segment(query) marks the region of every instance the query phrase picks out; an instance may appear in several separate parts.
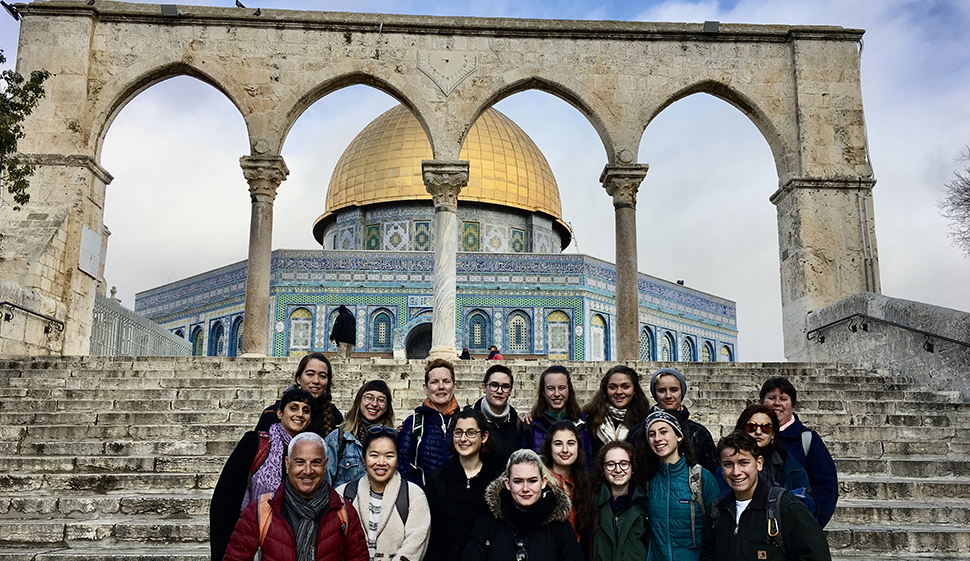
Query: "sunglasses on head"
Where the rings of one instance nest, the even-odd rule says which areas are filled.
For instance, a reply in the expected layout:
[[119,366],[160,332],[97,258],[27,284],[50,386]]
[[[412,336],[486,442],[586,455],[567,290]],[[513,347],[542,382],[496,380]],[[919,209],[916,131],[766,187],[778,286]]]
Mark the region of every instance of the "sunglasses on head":
[[757,428],[760,428],[763,434],[771,434],[773,431],[773,427],[772,423],[768,422],[760,424],[750,421],[748,421],[744,426],[745,431],[749,433],[754,433]]

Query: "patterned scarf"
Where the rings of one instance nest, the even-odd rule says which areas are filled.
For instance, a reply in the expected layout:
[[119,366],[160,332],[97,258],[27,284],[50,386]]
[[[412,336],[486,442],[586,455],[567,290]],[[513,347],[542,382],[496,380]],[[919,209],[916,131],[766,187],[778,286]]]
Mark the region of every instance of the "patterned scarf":
[[370,428],[376,426],[380,426],[379,423],[367,421],[362,415],[358,420],[356,430],[354,431],[354,435],[358,442],[362,444]]
[[607,406],[607,417],[597,430],[597,434],[602,442],[605,443],[617,440],[624,440],[629,430],[623,423],[627,410],[618,408],[609,403]]
[[281,423],[275,423],[269,428],[270,440],[270,446],[268,454],[261,466],[252,475],[241,505],[241,511],[252,501],[257,500],[260,495],[267,493],[275,493],[283,478],[283,458],[292,436],[283,428]]
[[310,500],[305,499],[294,490],[288,479],[284,481],[285,506],[294,517],[297,561],[315,561],[317,525],[317,520],[322,512],[327,508],[329,501],[329,486],[324,483],[316,495]]

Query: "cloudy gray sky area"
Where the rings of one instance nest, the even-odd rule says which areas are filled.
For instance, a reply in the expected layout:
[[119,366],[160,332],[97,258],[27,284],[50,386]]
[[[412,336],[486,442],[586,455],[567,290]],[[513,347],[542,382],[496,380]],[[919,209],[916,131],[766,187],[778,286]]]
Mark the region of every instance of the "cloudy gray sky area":
[[[865,29],[862,81],[871,157],[876,176],[875,217],[883,293],[888,295],[964,310],[970,309],[970,262],[947,236],[949,227],[936,206],[970,135],[970,3],[961,0],[783,1],[779,0],[598,2],[443,1],[249,0],[254,7],[445,15],[539,18],[836,25]],[[725,102],[701,93],[677,102],[661,113],[645,131],[638,160],[651,166],[638,195],[638,255],[640,271],[737,301],[740,336],[738,358],[745,361],[783,361],[775,208],[768,200],[778,183],[768,144],[745,116]],[[248,152],[243,120],[231,103],[214,89],[190,78],[176,78],[153,86],[129,102],[107,133],[100,163],[116,177],[108,189],[104,219],[111,232],[105,276],[130,308],[137,292],[247,258],[250,205],[238,158]],[[548,94],[526,91],[496,105],[532,137],[549,160],[560,185],[564,218],[574,228],[576,244],[567,249],[614,261],[612,202],[597,182],[607,156],[591,126],[573,107]],[[314,249],[311,224],[322,212],[330,174],[343,149],[364,126],[397,102],[380,92],[359,85],[323,97],[299,118],[282,151],[291,174],[281,187],[275,205],[274,248]],[[15,58],[18,25],[0,13],[0,45],[10,61]],[[232,6],[232,0],[182,3]]]

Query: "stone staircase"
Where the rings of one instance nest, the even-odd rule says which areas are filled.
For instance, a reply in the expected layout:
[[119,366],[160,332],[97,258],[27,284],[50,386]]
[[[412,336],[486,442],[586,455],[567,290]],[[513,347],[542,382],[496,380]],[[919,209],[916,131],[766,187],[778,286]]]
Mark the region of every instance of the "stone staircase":
[[[0,561],[93,559],[101,561],[208,560],[208,500],[224,462],[243,432],[252,428],[260,410],[291,381],[297,359],[43,357],[0,361]],[[851,366],[826,364],[680,363],[688,379],[687,406],[717,437],[730,429],[743,406],[756,397],[762,380],[780,374],[792,380],[800,392],[799,418],[819,431],[835,456],[840,474],[841,500],[827,531],[835,558],[847,560],[937,558],[970,559],[970,406],[953,393],[928,391],[909,382]],[[335,363],[335,400],[346,411],[358,386],[367,379],[384,378],[394,391],[393,405],[400,421],[422,399],[423,363],[386,359],[358,359]],[[529,409],[544,362],[508,361],[517,378],[513,402],[519,410]],[[478,397],[484,361],[458,362],[459,401],[465,405]],[[582,402],[590,396],[610,363],[569,363]],[[640,362],[634,367],[645,376],[662,365]]]

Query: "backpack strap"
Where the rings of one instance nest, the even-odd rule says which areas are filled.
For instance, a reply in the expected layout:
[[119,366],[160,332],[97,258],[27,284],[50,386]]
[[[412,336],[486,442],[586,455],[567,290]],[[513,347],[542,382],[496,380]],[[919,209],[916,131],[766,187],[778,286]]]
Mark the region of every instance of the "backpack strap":
[[358,493],[357,485],[358,481],[355,480],[346,484],[343,492],[343,496],[348,502],[353,503]]
[[783,487],[772,487],[769,492],[766,514],[768,534],[787,558],[787,552],[785,548],[784,539],[781,530],[779,502],[780,497],[785,493],[786,489]]
[[340,507],[337,514],[341,524],[340,528],[340,532],[342,536],[346,537],[347,533],[348,524],[348,520],[347,505],[349,504],[346,499],[342,499]]
[[261,548],[266,536],[273,517],[272,510],[269,502],[273,495],[272,493],[267,493],[259,496],[257,510],[257,521],[259,530],[258,553],[261,553]]
[[700,544],[697,534],[698,525],[696,511],[699,507],[701,518],[705,513],[705,508],[703,495],[702,474],[702,468],[699,464],[695,464],[690,467],[688,481],[691,494],[690,502],[691,516],[691,535],[692,543],[689,549],[697,549]]
[[401,478],[401,485],[395,504],[397,510],[403,524],[406,525],[409,513],[409,482]]
[[801,433],[801,439],[802,447],[804,454],[807,458],[810,450],[813,438],[812,430],[806,430]]
[[265,461],[268,456],[270,448],[270,434],[265,431],[260,431],[258,434],[258,446],[256,454],[250,468],[250,476],[258,470]]
[[422,484],[426,484],[424,471],[418,466],[418,459],[420,455],[420,446],[423,436],[425,419],[423,413],[421,413],[416,411],[413,416],[412,425],[412,434],[415,440],[414,453],[414,460],[412,466],[415,473],[420,474],[420,479]]

